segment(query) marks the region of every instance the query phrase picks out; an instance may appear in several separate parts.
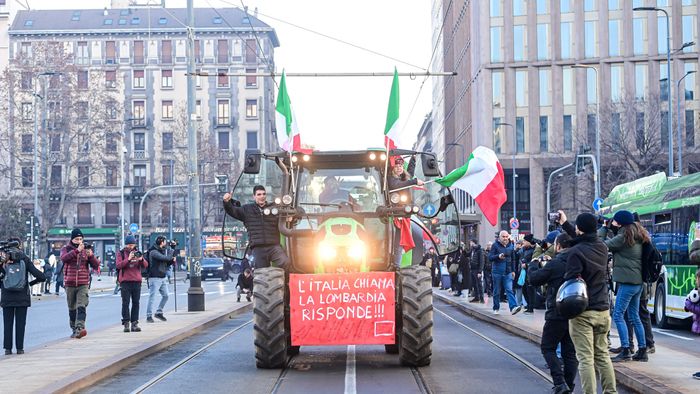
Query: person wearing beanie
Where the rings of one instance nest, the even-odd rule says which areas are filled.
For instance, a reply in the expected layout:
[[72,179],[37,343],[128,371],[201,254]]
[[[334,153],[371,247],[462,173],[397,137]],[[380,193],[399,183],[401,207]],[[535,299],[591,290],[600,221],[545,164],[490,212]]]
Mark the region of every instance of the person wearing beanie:
[[[613,358],[613,362],[632,361],[648,361],[645,327],[641,322],[639,309],[643,291],[642,268],[642,244],[651,242],[650,235],[639,223],[635,222],[633,212],[622,210],[615,213],[609,225],[601,228],[598,232],[613,255],[613,267],[612,278],[617,284],[617,291],[613,319],[616,325],[620,339],[620,348],[614,349],[620,353]],[[629,333],[625,319],[626,312],[632,323],[639,347],[637,354],[632,351]],[[614,234],[611,238],[607,238],[610,232]]]
[[531,285],[530,285],[528,276],[527,275],[527,271],[530,264],[533,259],[532,257],[535,249],[535,239],[533,234],[526,234],[523,239],[523,245],[520,254],[520,269],[518,270],[522,275],[524,269],[525,280],[520,292],[516,292],[516,298],[520,303],[520,294],[524,294],[525,300],[527,304],[524,313],[530,314],[534,313],[534,309],[536,301],[536,287]]
[[533,260],[544,256],[543,258],[545,262],[550,260],[555,257],[556,251],[554,245],[556,238],[560,233],[557,229],[549,232],[543,241],[537,244],[533,253],[532,258]]
[[[141,330],[138,323],[142,277],[141,268],[148,268],[148,262],[141,256],[137,256],[136,243],[135,236],[129,235],[125,239],[125,246],[117,254],[117,259],[116,266],[119,271],[118,279],[121,287],[122,309],[121,308],[123,332],[140,332]],[[131,309],[128,307],[131,302]]]
[[90,267],[96,270],[99,268],[99,261],[97,260],[91,247],[86,247],[83,241],[83,232],[78,228],[74,228],[71,233],[71,239],[61,250],[60,255],[60,259],[63,265],[62,272],[64,285],[68,307],[69,317],[69,323],[72,331],[71,338],[81,338],[87,335],[87,331],[85,327],[86,315],[86,311],[89,301],[88,295],[90,278]]
[[574,225],[567,221],[565,213],[560,210],[560,224],[563,230],[574,238],[569,242],[570,246],[567,253],[564,281],[580,278],[585,281],[588,297],[588,305],[585,311],[569,320],[569,333],[574,344],[579,365],[578,367],[583,393],[595,393],[597,389],[597,375],[600,379],[603,393],[617,393],[615,374],[608,351],[607,338],[611,323],[609,308],[607,273],[607,261],[608,249],[605,243],[596,235],[597,217],[589,212],[578,215]]

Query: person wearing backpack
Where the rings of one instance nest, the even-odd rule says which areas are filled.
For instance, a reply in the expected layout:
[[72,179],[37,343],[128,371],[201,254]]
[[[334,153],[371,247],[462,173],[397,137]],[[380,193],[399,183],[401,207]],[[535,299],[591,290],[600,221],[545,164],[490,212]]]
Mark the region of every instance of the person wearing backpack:
[[[168,321],[163,314],[163,310],[168,300],[168,283],[166,279],[167,274],[171,266],[175,262],[174,251],[169,252],[166,247],[167,239],[163,236],[157,236],[155,243],[148,251],[148,276],[147,280],[149,289],[149,296],[147,310],[147,323],[154,323],[154,317],[162,321]],[[160,292],[161,298],[157,309],[155,315],[153,313],[153,306],[157,292]]]
[[72,229],[70,242],[61,249],[60,258],[63,263],[63,276],[69,315],[69,323],[72,330],[71,338],[75,338],[79,339],[87,335],[87,331],[85,327],[86,315],[86,309],[89,303],[89,291],[88,287],[89,283],[90,267],[95,269],[99,266],[99,262],[94,255],[93,250],[86,248],[83,242],[83,232],[78,228]]
[[[12,355],[13,326],[16,332],[15,343],[17,354],[24,354],[24,338],[26,323],[27,311],[31,304],[30,287],[45,280],[44,274],[36,268],[30,259],[18,248],[12,248],[4,252],[0,252],[0,305],[3,311],[4,338],[3,345],[6,355]],[[29,272],[35,279],[31,281],[27,280]]]
[[[139,308],[142,278],[142,269],[148,268],[148,263],[144,257],[137,255],[136,244],[136,238],[132,235],[125,237],[125,246],[117,255],[117,268],[120,272],[118,277],[121,289],[122,307],[122,324],[124,327],[124,332],[140,332],[142,328],[138,327]],[[131,309],[128,307],[131,302]]]
[[[634,221],[634,216],[630,211],[623,210],[616,212],[608,226],[601,227],[598,234],[605,242],[609,250],[613,255],[613,281],[617,283],[617,292],[613,317],[620,339],[620,353],[611,360],[614,362],[633,361],[648,361],[646,338],[644,327],[639,316],[639,309],[643,286],[642,273],[642,244],[651,242],[648,232],[638,223]],[[632,322],[639,345],[638,353],[633,353],[631,348],[629,334],[624,316],[629,309],[628,315]],[[609,232],[615,234],[612,238],[606,239]]]

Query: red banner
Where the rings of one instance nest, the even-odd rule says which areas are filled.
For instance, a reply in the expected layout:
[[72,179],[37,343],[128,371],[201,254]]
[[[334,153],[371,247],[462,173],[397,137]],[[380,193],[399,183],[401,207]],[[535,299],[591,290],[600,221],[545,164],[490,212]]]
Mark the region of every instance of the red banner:
[[293,346],[324,345],[379,344],[395,344],[395,274],[391,272],[369,272],[363,273],[329,274],[290,274],[290,304],[291,340]]

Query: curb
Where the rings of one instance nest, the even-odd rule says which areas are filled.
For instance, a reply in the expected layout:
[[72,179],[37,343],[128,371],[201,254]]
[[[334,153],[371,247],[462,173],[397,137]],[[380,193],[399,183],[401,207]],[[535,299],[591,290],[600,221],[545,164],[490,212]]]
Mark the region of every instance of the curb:
[[167,348],[174,344],[194,335],[205,329],[228,319],[233,315],[253,309],[251,304],[231,307],[204,320],[192,324],[153,340],[118,354],[108,359],[78,371],[67,377],[55,382],[50,385],[39,390],[42,393],[73,393],[85,389],[98,382],[113,375],[127,367],[143,359],[148,356]]
[[[617,383],[636,392],[647,394],[681,394],[683,393],[671,387],[622,365],[614,365]],[[511,333],[535,343],[539,345],[541,342],[541,333],[533,330],[527,327],[520,327],[506,321],[498,319],[492,316],[468,307],[439,293],[433,292],[434,296],[442,301],[458,308],[466,314],[477,319],[499,327]]]

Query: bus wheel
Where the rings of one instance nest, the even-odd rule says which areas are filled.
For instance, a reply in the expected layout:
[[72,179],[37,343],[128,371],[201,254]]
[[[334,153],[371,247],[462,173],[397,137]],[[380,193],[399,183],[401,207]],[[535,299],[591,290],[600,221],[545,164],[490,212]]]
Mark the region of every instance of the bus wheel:
[[666,299],[665,288],[663,284],[659,284],[656,289],[655,295],[654,310],[654,315],[656,326],[661,329],[668,328],[668,318],[665,311],[666,305],[665,306]]

